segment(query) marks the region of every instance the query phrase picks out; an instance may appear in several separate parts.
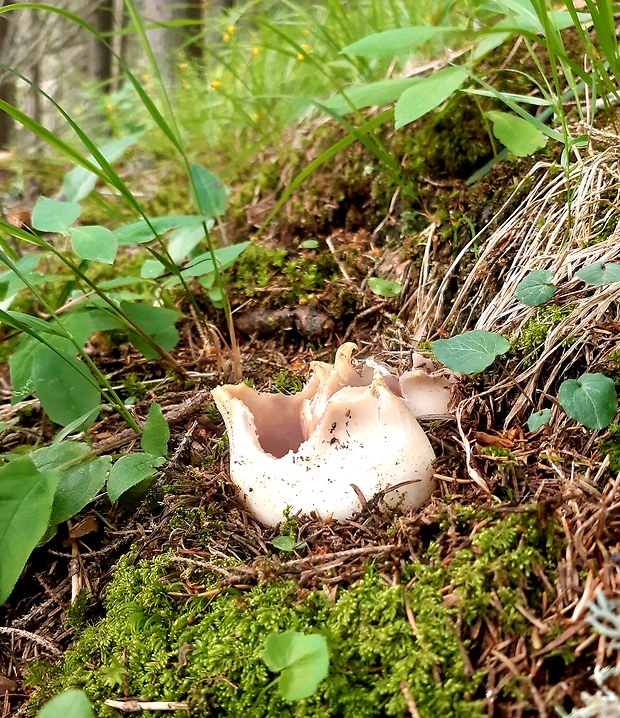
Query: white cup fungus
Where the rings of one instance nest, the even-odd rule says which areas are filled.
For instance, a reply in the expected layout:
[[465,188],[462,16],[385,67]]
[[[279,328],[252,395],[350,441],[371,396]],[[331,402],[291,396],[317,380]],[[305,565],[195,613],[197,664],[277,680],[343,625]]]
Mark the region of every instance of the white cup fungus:
[[367,360],[359,374],[350,362],[355,345],[347,342],[337,350],[334,366],[321,362],[312,362],[310,380],[302,391],[291,396],[258,392],[245,384],[219,386],[211,394],[226,424],[230,448],[230,476],[249,512],[266,525],[276,525],[283,520],[283,512],[289,507],[292,514],[316,512],[322,518],[347,519],[361,509],[360,499],[352,484],[369,500],[381,492],[385,492],[383,499],[389,506],[405,509],[418,507],[429,499],[434,488],[432,463],[435,457],[432,447],[416,417],[446,413],[450,394],[448,380],[442,375],[432,376],[422,367],[396,377],[375,360]]

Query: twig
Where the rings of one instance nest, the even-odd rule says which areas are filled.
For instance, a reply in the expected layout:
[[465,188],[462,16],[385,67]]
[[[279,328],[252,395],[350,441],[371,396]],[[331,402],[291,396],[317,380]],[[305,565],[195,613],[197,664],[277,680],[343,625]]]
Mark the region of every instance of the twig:
[[9,627],[0,627],[0,633],[12,635],[30,640],[45,648],[51,653],[56,656],[60,656],[64,653],[52,643],[46,639],[28,631],[21,629]]
[[182,710],[189,711],[189,707],[188,703],[182,702],[160,701],[144,701],[135,699],[127,700],[119,700],[107,699],[103,703],[109,707],[126,712],[157,711],[171,711]]
[[412,718],[420,718],[419,712],[411,694],[407,681],[403,680],[400,684],[400,689],[403,694],[407,707]]

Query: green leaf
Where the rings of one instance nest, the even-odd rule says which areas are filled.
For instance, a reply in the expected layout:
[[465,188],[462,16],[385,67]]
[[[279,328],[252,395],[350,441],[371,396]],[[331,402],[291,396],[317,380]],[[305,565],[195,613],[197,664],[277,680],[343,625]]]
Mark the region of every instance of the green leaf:
[[32,215],[32,225],[34,229],[44,232],[57,233],[64,234],[81,215],[82,209],[79,204],[71,202],[62,202],[44,197],[40,197],[35,206]]
[[315,249],[319,247],[319,244],[317,240],[311,239],[309,239],[302,242],[301,242],[300,246],[305,249]]
[[147,453],[157,457],[167,457],[168,453],[168,443],[170,436],[170,432],[168,424],[164,418],[161,409],[158,404],[153,403],[150,408],[148,417],[143,429],[141,440],[141,448]]
[[289,552],[293,551],[298,542],[287,536],[276,536],[271,542],[274,547],[280,550]]
[[399,78],[358,85],[349,86],[343,90],[349,101],[348,103],[341,93],[335,94],[322,103],[324,107],[338,114],[345,114],[352,111],[350,102],[358,109],[373,106],[385,105],[394,102],[400,98],[403,92],[421,81],[421,78],[414,77],[412,78]]
[[[173,262],[178,265],[189,256],[196,246],[206,238],[203,226],[195,227],[182,227],[171,232],[168,244],[168,251]],[[208,228],[209,231],[214,223],[210,221]]]
[[118,243],[117,238],[112,231],[100,226],[85,226],[74,228],[71,233],[71,242],[73,250],[80,258],[91,261],[96,261],[108,264],[113,264],[118,248]]
[[140,271],[140,277],[144,279],[153,279],[161,275],[166,270],[163,264],[157,260],[153,259],[146,259],[143,264]]
[[365,37],[345,47],[340,53],[370,58],[392,57],[409,53],[441,32],[459,32],[455,28],[447,27],[421,26],[412,26],[373,34]]
[[474,330],[445,340],[439,340],[432,342],[431,347],[436,359],[452,370],[465,374],[472,374],[480,372],[492,364],[496,357],[505,353],[510,349],[510,343],[497,333],[478,330]]
[[17,349],[11,356],[9,360],[9,365],[11,384],[13,392],[12,397],[12,405],[24,400],[34,392],[34,383],[32,377],[32,369],[34,358],[34,349],[39,345],[35,337],[25,336]]
[[226,189],[218,178],[205,168],[197,164],[192,164],[190,171],[196,195],[196,200],[200,212],[213,217],[222,217],[226,211],[227,201]]
[[398,281],[387,280],[373,277],[368,280],[368,285],[371,291],[376,295],[386,297],[394,297],[399,295],[401,291],[401,285]]
[[[216,249],[214,252],[217,264],[220,270],[225,269],[232,265],[240,255],[252,242],[245,242]],[[215,269],[210,253],[208,252],[195,257],[181,273],[184,278],[199,276],[213,272]],[[178,278],[172,278],[172,281],[178,283]]]
[[553,272],[546,270],[533,270],[518,284],[515,290],[515,298],[524,304],[530,306],[539,306],[550,300],[555,295],[556,287],[552,282],[553,276]]
[[31,553],[47,529],[55,490],[58,478],[55,472],[39,472],[31,458],[23,455],[0,468],[0,605],[6,601],[13,589]]
[[520,117],[508,113],[496,111],[489,111],[484,114],[493,122],[493,133],[507,148],[514,155],[520,157],[529,156],[546,145],[546,136],[531,123]]
[[[179,335],[174,325],[180,315],[177,311],[164,308],[124,301],[121,304],[121,309],[128,317],[157,343],[164,351],[169,351],[175,347],[179,340]],[[129,332],[130,340],[147,359],[154,359],[159,355],[144,339],[134,332]]]
[[[94,190],[97,180],[97,176],[83,167],[78,166],[66,174],[62,186],[61,193],[68,202],[78,202],[85,198]],[[100,148],[100,152],[107,161],[111,163],[120,157],[128,147],[136,143],[141,133],[137,133],[120,139],[111,141]],[[88,155],[87,159],[95,165],[99,164],[92,155]]]
[[274,672],[281,672],[278,682],[280,693],[285,700],[293,701],[308,697],[313,694],[321,681],[327,676],[329,665],[329,658],[327,644],[324,637],[318,634],[307,635],[293,631],[288,631],[283,633],[267,635],[262,654],[262,658],[268,669]]
[[192,227],[201,227],[206,223],[209,230],[213,225],[213,221],[210,217],[193,215],[185,216],[165,216],[150,219],[148,224],[146,220],[139,220],[114,230],[119,246],[127,246],[133,244],[140,244],[148,242],[158,236],[161,236],[174,229],[183,227],[187,228]]
[[582,268],[577,272],[575,276],[587,284],[598,286],[614,283],[620,281],[620,264],[612,263],[604,263],[598,262]]
[[534,432],[549,422],[552,416],[552,411],[547,408],[536,412],[532,413],[529,418],[527,423],[528,425],[528,429],[530,432]]
[[96,458],[89,454],[88,447],[80,442],[69,441],[54,444],[31,452],[30,457],[41,472],[57,469],[58,480],[49,523],[54,526],[71,518],[91,502],[104,486],[111,464],[111,458],[107,456]]
[[[61,357],[43,344],[35,348],[32,369],[32,378],[35,391],[45,412],[53,422],[65,426],[81,416],[94,411],[100,402],[100,393],[90,373],[85,365],[72,356]],[[87,424],[80,428],[87,428]]]
[[559,387],[558,400],[568,416],[586,427],[596,430],[604,428],[612,422],[617,410],[617,397],[614,382],[609,378],[599,373],[591,374],[585,373],[577,380],[565,380]]
[[445,68],[422,80],[403,93],[395,108],[395,127],[398,129],[416,120],[437,107],[454,93],[468,79],[468,73],[464,68],[458,66]]
[[146,479],[153,477],[155,474],[155,467],[160,466],[165,462],[165,458],[143,453],[135,453],[133,454],[127,454],[119,458],[111,468],[107,487],[108,495],[111,501],[117,501],[122,494]]
[[72,689],[64,692],[58,695],[48,702],[38,714],[38,718],[94,718],[94,714],[88,698],[82,690]]

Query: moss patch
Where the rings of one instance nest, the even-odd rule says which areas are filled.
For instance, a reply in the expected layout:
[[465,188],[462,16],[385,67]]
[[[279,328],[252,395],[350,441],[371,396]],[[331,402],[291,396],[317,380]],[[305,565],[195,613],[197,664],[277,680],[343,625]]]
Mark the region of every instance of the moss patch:
[[[244,592],[226,587],[211,595],[184,600],[172,594],[187,591],[184,582],[171,583],[172,564],[166,555],[132,564],[130,557],[119,561],[105,601],[106,617],[82,631],[58,672],[37,672],[43,686],[36,703],[66,687],[84,688],[102,716],[120,715],[101,704],[107,698],[125,695],[155,700],[187,700],[193,716],[266,717],[285,716],[363,718],[409,715],[400,684],[405,680],[422,717],[474,718],[485,713],[480,691],[484,671],[467,669],[462,647],[472,656],[480,649],[478,632],[470,630],[479,619],[494,622],[502,635],[528,634],[529,626],[517,607],[526,595],[530,610],[539,609],[544,586],[535,572],[540,567],[553,584],[561,542],[555,522],[536,509],[500,520],[464,508],[448,517],[439,527],[454,536],[455,530],[465,536],[465,547],[447,556],[445,542],[432,542],[418,561],[407,563],[395,586],[373,565],[363,579],[334,595],[327,591],[299,591],[292,580],[269,580]],[[314,696],[293,704],[282,701],[260,656],[267,634],[287,630],[324,634],[330,649],[330,671]],[[200,589],[205,592],[219,587],[216,573],[203,572]]]

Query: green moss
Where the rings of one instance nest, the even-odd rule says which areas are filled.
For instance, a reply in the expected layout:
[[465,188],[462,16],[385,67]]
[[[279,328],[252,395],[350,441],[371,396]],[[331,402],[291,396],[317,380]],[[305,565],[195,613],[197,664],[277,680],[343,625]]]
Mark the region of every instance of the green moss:
[[273,376],[273,382],[274,388],[277,392],[290,395],[295,394],[302,390],[304,385],[303,381],[298,377],[283,369],[282,369]]
[[294,306],[302,300],[306,302],[312,293],[321,291],[325,286],[325,282],[335,278],[337,267],[330,251],[303,251],[295,257],[284,249],[268,249],[254,243],[244,252],[231,270],[231,285],[238,290],[242,291],[246,297],[253,297],[261,294],[268,287],[278,287],[278,293],[270,292],[270,303],[274,306]]
[[523,357],[524,366],[531,366],[540,354],[549,331],[574,311],[571,305],[559,306],[555,304],[549,304],[538,308],[523,326],[518,336],[512,340],[512,351]]
[[[224,587],[217,595],[181,601],[170,593],[186,590],[184,583],[170,584],[165,578],[173,566],[165,555],[133,564],[131,557],[120,560],[105,598],[105,617],[81,633],[58,671],[35,670],[33,679],[44,685],[36,704],[64,688],[82,687],[97,707],[98,716],[119,716],[101,703],[107,698],[118,695],[119,685],[129,694],[153,700],[188,700],[193,716],[316,717],[366,718],[409,715],[400,686],[406,681],[422,718],[475,718],[484,715],[484,701],[475,699],[483,674],[467,675],[459,645],[478,650],[468,630],[480,617],[495,622],[503,633],[528,635],[529,625],[516,608],[524,591],[531,611],[540,608],[544,586],[534,572],[540,566],[553,583],[562,533],[548,517],[534,510],[497,521],[466,509],[454,511],[441,522],[470,536],[474,524],[487,526],[474,532],[468,545],[446,561],[440,543],[432,543],[418,561],[407,565],[397,586],[387,586],[376,569],[370,565],[363,579],[331,600],[324,591],[300,592],[292,581],[269,580],[243,593]],[[291,705],[281,699],[260,656],[268,634],[286,630],[322,633],[330,646],[330,672],[314,696]],[[218,588],[219,575],[205,571],[201,579],[202,591]],[[450,585],[457,601],[445,602],[445,587]]]
[[599,454],[603,457],[608,454],[610,458],[609,472],[616,477],[620,471],[620,425],[616,424],[611,424],[608,428],[606,434],[598,440],[597,447]]

